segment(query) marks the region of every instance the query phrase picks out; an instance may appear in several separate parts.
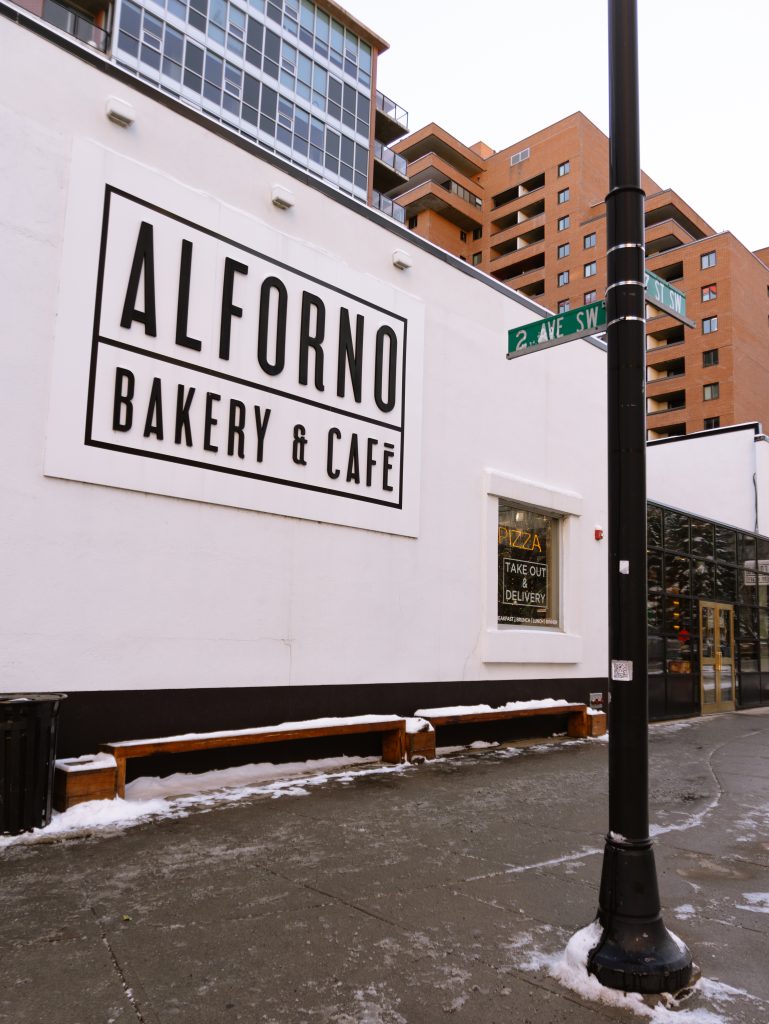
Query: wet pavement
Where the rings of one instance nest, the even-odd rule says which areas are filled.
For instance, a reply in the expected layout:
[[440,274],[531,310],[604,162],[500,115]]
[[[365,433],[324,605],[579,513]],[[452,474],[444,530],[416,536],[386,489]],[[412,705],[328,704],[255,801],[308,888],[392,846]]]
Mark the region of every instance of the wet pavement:
[[[193,809],[184,817],[154,819],[128,829],[49,837],[0,848],[2,977],[0,1019],[15,1024],[217,1024],[222,1021],[273,1024],[431,1024],[439,1022],[541,1024],[642,1019],[630,1010],[589,1000],[560,985],[548,968],[573,932],[594,918],[607,820],[607,744],[589,740],[544,742],[460,754],[392,772],[359,771],[309,790],[308,795],[260,796]],[[652,727],[650,738],[651,816],[664,920],[692,949],[706,981],[678,1011],[649,1010],[655,1021],[769,1023],[769,708]]]

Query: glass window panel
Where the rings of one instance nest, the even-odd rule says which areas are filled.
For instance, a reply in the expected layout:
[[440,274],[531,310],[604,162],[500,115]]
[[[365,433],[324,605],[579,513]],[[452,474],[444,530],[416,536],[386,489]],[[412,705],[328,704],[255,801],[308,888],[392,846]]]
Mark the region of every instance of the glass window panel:
[[141,12],[139,8],[130,3],[126,2],[122,7],[120,21],[120,27],[127,32],[136,37],[140,35],[141,17]]
[[207,51],[206,55],[205,70],[205,77],[206,81],[214,85],[220,86],[222,81],[223,63],[221,59],[210,51]]
[[344,163],[342,163],[340,170],[341,176],[352,184],[354,171],[352,167]]
[[326,151],[331,155],[338,158],[340,151],[340,136],[335,132],[327,128],[326,135]]
[[194,10],[190,10],[189,15],[189,25],[204,34],[206,30],[206,18]]
[[314,65],[313,72],[313,89],[325,97],[327,86],[327,75],[324,69],[318,65]]
[[335,174],[339,174],[339,163],[338,158],[326,152],[325,157],[325,165],[326,169]]
[[277,137],[278,141],[289,147],[292,145],[292,134],[290,130],[278,122],[277,129]]
[[164,42],[164,55],[173,61],[180,64],[183,58],[184,37],[180,33],[169,26],[166,27]]
[[300,107],[298,105],[295,109],[295,126],[294,124],[295,135],[304,140],[309,140],[310,115]]
[[664,560],[664,579],[666,592],[676,594],[688,594],[690,590],[690,562],[688,558],[666,554]]
[[271,0],[266,5],[266,13],[268,18],[280,24],[282,16],[281,6]]
[[664,669],[664,641],[662,637],[649,635],[647,645],[648,671],[649,675],[657,675],[662,673]]
[[243,104],[242,111],[242,118],[255,126],[258,126],[258,111],[252,107],[248,106],[247,104]]
[[367,175],[360,172],[356,171],[354,177],[354,182],[357,187],[363,190],[367,190]]
[[714,544],[714,524],[707,521],[696,519],[691,519],[691,551],[692,555],[702,558],[713,558],[715,553]]
[[163,59],[162,68],[163,74],[177,82],[181,82],[182,74],[182,69],[180,64],[165,57]]
[[265,33],[265,55],[275,62],[279,62],[280,52],[280,39],[278,35],[271,30],[267,29]]
[[226,27],[227,17],[227,4],[226,0],[210,0],[209,5],[209,19],[215,24],[222,27]]
[[558,518],[516,507],[500,498],[498,522],[498,600],[497,620],[499,624],[554,627],[559,625],[558,597]]
[[663,615],[664,599],[661,594],[649,594],[647,604],[647,621],[649,630],[661,631],[663,627]]
[[313,4],[307,0],[302,0],[300,11],[300,21],[302,26],[312,32],[314,27],[314,17],[315,9]]
[[263,112],[260,116],[259,126],[262,131],[269,136],[274,138],[276,127],[275,122],[273,119],[266,117]]
[[360,145],[355,145],[355,168],[357,172],[366,175],[368,167],[368,152],[367,148]]
[[331,49],[342,55],[344,48],[344,28],[342,24],[335,20],[333,20],[331,28]]
[[328,14],[318,9],[316,11],[316,37],[323,42],[327,44],[329,39],[329,26],[330,20]]
[[223,108],[227,111],[235,116],[240,116],[240,101],[238,97],[225,91],[222,98]]
[[263,68],[265,75],[275,80],[278,80],[279,71],[278,64],[269,58],[265,57],[263,61]]
[[730,529],[716,525],[715,530],[715,535],[716,557],[721,560],[733,563],[736,561],[736,532]]
[[224,45],[225,34],[223,29],[220,28],[212,23],[209,23],[208,30],[208,37],[215,42],[221,45]]
[[361,69],[365,72],[371,73],[372,67],[372,54],[371,47],[365,42],[361,40],[360,47],[360,51],[359,64]]
[[261,105],[262,113],[268,118],[275,120],[277,112],[277,92],[271,88],[263,84],[261,90]]
[[262,24],[253,18],[248,18],[247,39],[248,44],[261,52],[263,44],[264,30]]
[[118,36],[118,48],[134,57],[138,57],[139,43],[137,39],[127,34],[121,30]]
[[298,59],[297,78],[302,82],[310,85],[312,81],[312,77],[313,63],[308,57],[300,53]]
[[312,145],[322,149],[324,144],[324,125],[322,121],[313,116],[311,119],[311,133],[310,140]]
[[712,562],[701,560],[695,560],[692,566],[692,570],[693,591],[695,595],[705,598],[713,598],[715,589],[714,572],[715,567]]
[[141,60],[157,70],[160,68],[160,53],[155,49],[142,43],[141,50]]
[[294,152],[306,158],[308,154],[309,145],[306,139],[298,137],[295,132],[294,136],[293,145]]
[[736,581],[736,571],[734,567],[716,563],[716,590],[715,594],[716,600],[727,602],[733,602],[735,599]]
[[649,545],[657,547],[662,546],[662,511],[658,506],[649,505],[647,508],[647,532]]
[[668,595],[665,599],[665,635],[677,637],[682,633],[685,640],[691,635],[693,626],[692,613],[692,604],[689,598],[677,595]]
[[231,35],[228,35],[227,40],[227,50],[237,57],[242,57],[244,52],[244,46],[243,42],[235,38]]
[[310,160],[318,164],[323,165],[324,157],[323,151],[319,147],[311,145],[310,148]]
[[244,101],[251,106],[259,108],[259,83],[257,79],[247,74],[244,75],[243,94]]
[[666,510],[664,514],[664,546],[668,551],[689,552],[689,521],[688,517],[674,511]]
[[344,162],[352,166],[354,159],[354,142],[348,137],[344,135],[341,138],[341,157]]
[[158,47],[162,38],[163,30],[163,23],[159,20],[145,11],[144,16],[144,39],[151,42],[157,42]]
[[296,90],[299,96],[309,102],[311,98],[311,90],[309,86],[302,82],[297,82],[296,86]]

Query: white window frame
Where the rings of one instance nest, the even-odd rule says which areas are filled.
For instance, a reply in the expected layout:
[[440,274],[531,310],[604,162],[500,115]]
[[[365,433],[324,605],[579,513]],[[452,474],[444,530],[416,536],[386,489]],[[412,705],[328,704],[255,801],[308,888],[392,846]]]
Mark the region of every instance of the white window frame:
[[[576,664],[583,659],[583,616],[590,607],[582,598],[584,526],[581,520],[584,502],[581,495],[486,468],[484,475],[485,503],[483,543],[485,574],[484,624],[481,660],[485,663],[508,664]],[[559,627],[533,627],[505,625],[497,622],[498,607],[497,598],[498,549],[497,538],[500,499],[558,518],[558,577]]]

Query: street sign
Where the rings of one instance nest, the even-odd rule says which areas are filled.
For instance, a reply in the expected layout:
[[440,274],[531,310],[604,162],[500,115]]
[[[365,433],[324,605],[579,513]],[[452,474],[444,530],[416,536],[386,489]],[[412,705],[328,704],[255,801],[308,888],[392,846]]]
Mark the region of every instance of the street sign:
[[[598,333],[606,326],[606,310],[605,301],[599,301],[516,328],[508,330],[508,360],[513,358]],[[685,294],[648,269],[645,273],[645,301],[690,327],[696,326],[686,315],[686,299]]]
[[508,330],[508,359],[516,358],[533,350],[540,350],[598,333],[606,324],[606,308],[603,299],[591,304],[512,329]]
[[686,298],[683,292],[673,287],[666,281],[650,271],[646,270],[645,275],[645,294],[646,302],[671,315],[688,326],[695,326],[694,322],[686,317]]

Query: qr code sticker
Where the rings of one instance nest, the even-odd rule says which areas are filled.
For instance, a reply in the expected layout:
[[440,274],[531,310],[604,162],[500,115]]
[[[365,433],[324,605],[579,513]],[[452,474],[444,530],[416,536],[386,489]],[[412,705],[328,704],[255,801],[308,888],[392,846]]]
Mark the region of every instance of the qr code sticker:
[[631,681],[633,677],[632,668],[632,661],[612,660],[611,665],[611,675],[612,681]]

